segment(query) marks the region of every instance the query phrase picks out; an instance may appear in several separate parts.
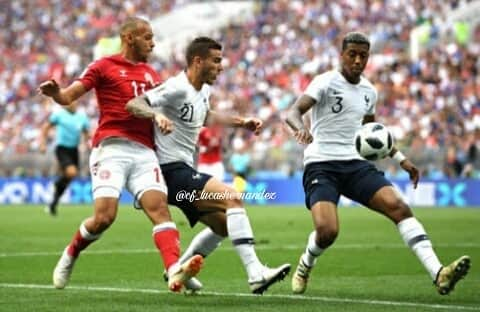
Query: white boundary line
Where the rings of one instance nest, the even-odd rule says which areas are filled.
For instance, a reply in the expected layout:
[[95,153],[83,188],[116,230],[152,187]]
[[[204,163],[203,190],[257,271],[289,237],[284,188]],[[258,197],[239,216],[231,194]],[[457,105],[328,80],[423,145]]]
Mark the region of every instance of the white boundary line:
[[[388,249],[399,249],[408,248],[402,244],[345,244],[331,247],[333,249],[375,249],[379,248]],[[152,253],[156,253],[157,249],[117,249],[95,250],[87,250],[83,252],[86,254],[97,254],[101,255],[110,254],[133,254]],[[64,250],[60,250],[58,251],[18,252],[8,252],[0,253],[0,258],[15,257],[46,256],[60,255]],[[254,248],[257,250],[303,250],[306,245],[285,245],[281,246],[275,245],[258,245]],[[462,243],[460,244],[435,244],[434,247],[443,248],[480,248],[480,244],[472,243]],[[218,248],[215,252],[222,251],[233,251],[232,247]]]
[[[227,293],[203,291],[197,295],[227,297],[254,297],[260,300],[263,298],[277,298],[304,301],[319,301],[324,302],[347,303],[390,306],[407,307],[419,307],[435,309],[454,310],[480,311],[480,307],[474,307],[458,305],[431,304],[400,301],[371,300],[365,299],[341,298],[318,296],[289,295],[273,294],[265,294],[261,296],[247,293]],[[170,294],[166,290],[134,288],[99,287],[75,286],[69,286],[67,290],[80,291],[97,291],[106,292],[129,293],[162,294]],[[49,289],[54,290],[53,286],[49,285],[31,284],[0,283],[0,288],[13,288],[36,289]]]

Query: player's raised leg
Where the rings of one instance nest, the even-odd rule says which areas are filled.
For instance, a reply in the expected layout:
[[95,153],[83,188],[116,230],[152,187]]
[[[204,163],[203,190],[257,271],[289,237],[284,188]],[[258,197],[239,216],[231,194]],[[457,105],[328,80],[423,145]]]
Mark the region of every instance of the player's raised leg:
[[[227,235],[219,235],[212,231],[211,227],[207,227],[201,231],[194,237],[185,251],[180,258],[179,261],[182,264],[192,257],[196,255],[200,255],[205,258],[213,252],[221,243]],[[200,291],[203,287],[202,283],[198,279],[193,277],[185,282],[185,289],[193,292]],[[223,217],[225,215],[222,213]]]
[[470,258],[467,256],[463,256],[456,260],[448,266],[442,266],[432,246],[430,239],[421,223],[413,216],[412,212],[408,206],[397,194],[392,186],[385,186],[375,193],[370,202],[370,207],[386,216],[396,224],[400,234],[406,245],[410,247],[429,274],[435,285],[438,291],[442,295],[447,294],[454,289],[456,283],[467,274],[470,266]]
[[251,291],[254,293],[260,294],[267,290],[272,284],[283,279],[287,275],[290,270],[290,264],[285,264],[275,268],[269,268],[263,265],[258,258],[254,248],[254,238],[252,229],[247,215],[242,202],[236,195],[234,190],[216,179],[212,177],[206,184],[203,191],[208,194],[226,194],[223,199],[198,201],[196,204],[200,210],[216,208],[226,210],[226,228],[228,235],[241,259],[246,270]]

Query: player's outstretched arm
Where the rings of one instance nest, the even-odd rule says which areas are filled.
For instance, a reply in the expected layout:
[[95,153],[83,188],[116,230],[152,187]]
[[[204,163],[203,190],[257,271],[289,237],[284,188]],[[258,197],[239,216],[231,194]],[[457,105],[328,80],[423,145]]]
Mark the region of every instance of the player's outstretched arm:
[[255,135],[259,134],[263,127],[263,121],[258,118],[253,117],[249,117],[231,116],[225,114],[221,114],[213,110],[209,110],[206,123],[211,124],[217,124],[230,127],[240,127],[252,131]]
[[85,87],[81,82],[77,81],[74,82],[65,88],[60,88],[57,82],[53,79],[44,82],[40,84],[37,90],[39,93],[52,98],[56,102],[61,105],[66,106],[70,105],[74,101],[86,93]]
[[313,140],[313,138],[309,131],[305,126],[302,116],[315,104],[316,100],[307,95],[302,95],[292,106],[287,112],[287,116],[285,120],[286,124],[293,130],[295,139],[301,144],[310,144]]
[[126,105],[126,110],[136,117],[141,118],[153,119],[154,118],[156,113],[154,109],[150,106],[145,96],[138,96],[128,101]]
[[135,98],[128,101],[126,105],[126,110],[136,117],[140,118],[153,119],[158,127],[161,133],[165,135],[171,133],[173,130],[173,123],[167,117],[162,114],[155,111],[149,104],[145,96],[139,96]]
[[398,162],[402,168],[403,169],[409,173],[410,180],[412,181],[414,188],[416,188],[418,184],[420,178],[420,174],[418,168],[400,151],[395,147],[393,147],[391,152],[389,153],[390,157]]

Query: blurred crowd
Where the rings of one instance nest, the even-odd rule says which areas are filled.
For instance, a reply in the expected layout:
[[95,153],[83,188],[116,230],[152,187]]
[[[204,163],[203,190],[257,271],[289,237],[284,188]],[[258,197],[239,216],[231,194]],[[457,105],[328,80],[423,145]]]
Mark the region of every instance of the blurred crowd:
[[[242,159],[243,168],[251,173],[273,172],[292,175],[302,169],[302,147],[294,141],[282,121],[287,108],[302,92],[315,74],[337,67],[342,36],[349,31],[359,30],[368,34],[372,42],[371,60],[364,74],[378,87],[377,119],[390,127],[394,133],[399,147],[422,169],[424,175],[435,178],[442,177],[477,176],[480,169],[480,57],[480,28],[467,24],[446,22],[451,11],[470,1],[400,0],[318,1],[277,0],[258,2],[254,19],[241,25],[233,24],[210,35],[222,42],[225,52],[225,68],[214,89],[211,101],[219,110],[257,116],[265,121],[266,128],[258,138],[242,130],[225,130],[225,162],[231,170],[237,170],[231,160]],[[189,3],[185,1],[130,0],[126,1],[75,1],[45,0],[12,2],[0,0],[2,8],[0,15],[0,53],[0,156],[36,153],[39,128],[55,105],[37,95],[35,90],[41,81],[53,77],[64,85],[80,74],[93,57],[93,47],[100,37],[114,36],[119,24],[128,15],[145,15],[152,18]],[[183,67],[183,54],[175,50],[169,60],[152,59],[152,64],[165,80]],[[420,47],[417,57],[412,57],[410,49],[410,33],[419,25],[427,25],[425,37],[419,39]],[[92,93],[81,102],[95,125],[97,116],[96,104]],[[379,164],[393,177],[402,177],[402,172],[392,161],[386,160]]]

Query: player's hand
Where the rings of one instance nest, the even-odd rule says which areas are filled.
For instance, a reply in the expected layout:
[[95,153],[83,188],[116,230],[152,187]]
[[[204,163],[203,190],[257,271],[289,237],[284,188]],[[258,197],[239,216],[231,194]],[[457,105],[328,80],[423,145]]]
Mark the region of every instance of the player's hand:
[[51,79],[40,84],[38,89],[37,90],[39,93],[47,96],[51,97],[56,94],[60,91],[60,88],[58,84],[55,80]]
[[263,121],[257,118],[246,118],[243,120],[242,127],[244,128],[254,132],[255,135],[258,135],[262,129],[263,125]]
[[420,176],[419,170],[416,167],[410,160],[406,159],[400,163],[400,165],[403,169],[409,173],[410,180],[411,180],[415,189],[417,188],[418,183]]
[[295,131],[294,134],[293,134],[298,143],[303,144],[309,144],[313,142],[313,138],[309,131],[306,129],[302,129]]
[[172,132],[173,130],[173,125],[172,121],[162,114],[158,113],[157,113],[154,118],[156,123],[158,126],[160,130],[163,135],[166,135]]

